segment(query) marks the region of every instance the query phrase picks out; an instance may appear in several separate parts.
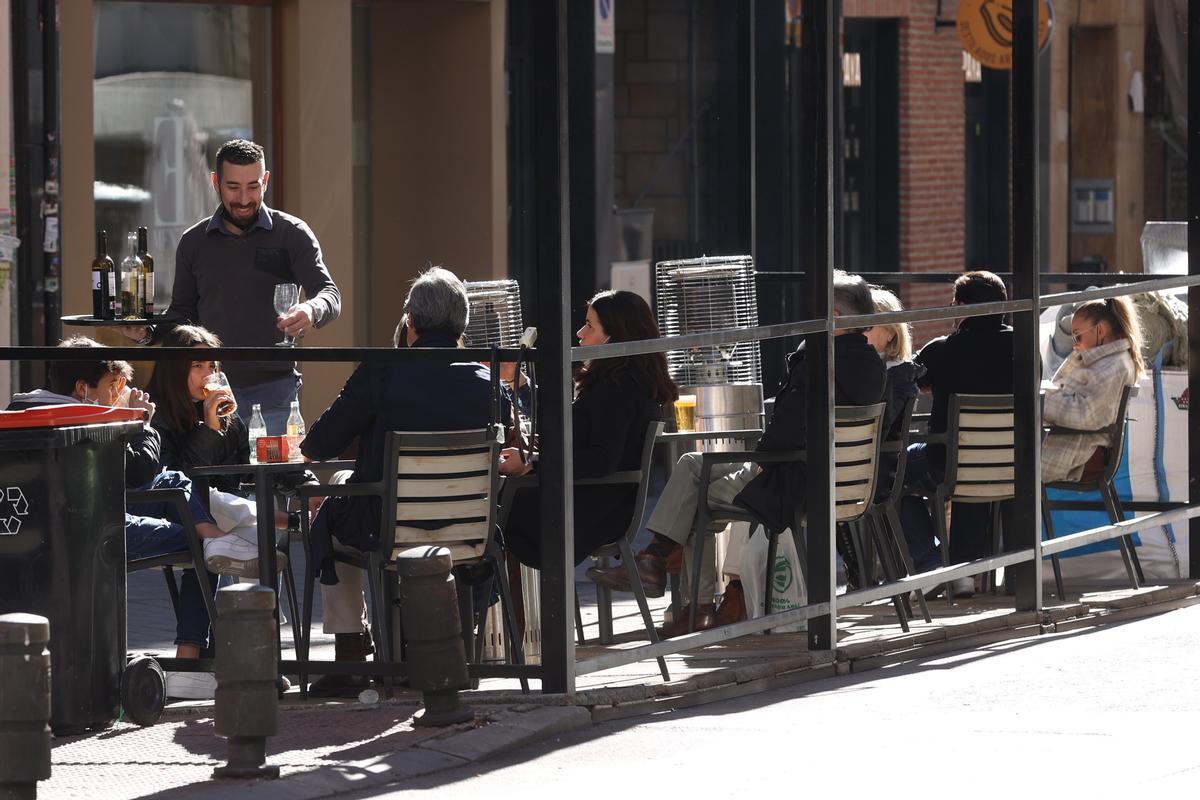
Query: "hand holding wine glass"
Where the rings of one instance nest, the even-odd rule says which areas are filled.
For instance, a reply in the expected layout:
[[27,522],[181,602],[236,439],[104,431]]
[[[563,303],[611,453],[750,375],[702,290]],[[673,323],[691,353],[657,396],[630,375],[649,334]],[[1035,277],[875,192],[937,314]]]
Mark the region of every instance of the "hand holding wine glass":
[[[276,312],[281,318],[285,316],[297,305],[299,298],[299,288],[297,284],[286,283],[276,285],[274,292],[274,307]],[[291,347],[295,345],[295,339],[285,332],[283,341],[276,344],[280,346]]]

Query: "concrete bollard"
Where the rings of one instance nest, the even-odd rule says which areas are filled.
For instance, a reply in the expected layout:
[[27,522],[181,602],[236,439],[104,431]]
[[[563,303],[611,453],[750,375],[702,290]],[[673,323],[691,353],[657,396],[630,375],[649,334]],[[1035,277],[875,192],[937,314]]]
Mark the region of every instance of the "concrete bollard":
[[51,774],[50,684],[49,623],[45,617],[17,613],[0,615],[0,751],[0,800],[25,800],[37,797],[37,782],[49,779]]
[[274,610],[276,601],[275,592],[268,587],[249,584],[237,584],[220,589],[217,596],[216,655],[215,731],[228,739],[228,763],[212,772],[215,778],[278,778],[278,766],[266,766],[266,738],[277,733],[278,700]]
[[474,719],[474,710],[461,704],[457,691],[470,687],[469,675],[462,638],[455,578],[451,575],[452,561],[448,549],[440,547],[418,547],[402,552],[396,560],[399,583],[399,602],[407,650],[406,664],[409,688],[423,692],[425,708],[414,717],[414,725],[431,727],[455,724]]

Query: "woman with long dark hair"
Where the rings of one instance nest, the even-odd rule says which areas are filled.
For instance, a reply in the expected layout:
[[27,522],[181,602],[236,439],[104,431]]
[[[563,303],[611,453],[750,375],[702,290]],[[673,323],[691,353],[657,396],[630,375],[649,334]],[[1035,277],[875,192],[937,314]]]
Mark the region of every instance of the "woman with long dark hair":
[[[575,376],[575,397],[572,408],[574,478],[604,477],[619,471],[640,469],[642,448],[648,424],[665,419],[665,406],[678,398],[678,390],[670,377],[664,355],[659,353],[585,361]],[[633,509],[636,486],[577,486],[574,491],[575,563],[581,562],[595,549],[617,540],[627,529]],[[582,346],[660,338],[659,330],[646,300],[631,292],[610,290],[595,295],[589,302],[584,323],[576,334]],[[517,492],[504,534],[506,545],[522,563],[539,568],[541,535],[537,489],[528,489]],[[503,450],[500,471],[507,475],[525,474],[534,466],[522,462],[517,448]]]

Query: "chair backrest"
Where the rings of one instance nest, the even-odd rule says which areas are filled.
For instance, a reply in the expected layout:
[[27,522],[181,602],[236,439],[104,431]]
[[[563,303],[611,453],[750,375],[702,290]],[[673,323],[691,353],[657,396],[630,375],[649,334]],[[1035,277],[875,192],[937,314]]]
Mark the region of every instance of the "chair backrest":
[[397,550],[424,545],[447,547],[455,564],[475,562],[483,556],[494,531],[498,446],[495,428],[490,426],[484,429],[444,432],[389,432],[386,443],[387,464],[391,464],[395,475],[395,491],[389,495],[383,509],[380,544],[384,558],[390,560]]
[[879,403],[868,406],[839,406],[835,408],[834,443],[835,487],[835,516],[837,522],[851,522],[862,516],[869,507],[874,498],[883,418],[886,404]]
[[1111,483],[1119,467],[1126,442],[1128,403],[1137,390],[1137,385],[1124,387],[1120,397],[1116,418],[1108,430],[1109,439],[1112,444],[1109,449],[1108,456],[1103,473],[1102,480]]
[[[912,419],[918,399],[915,395],[907,400],[902,408],[900,416],[900,438],[893,443],[898,447],[894,469],[884,502],[893,504],[898,503],[904,492],[904,480],[907,467],[908,449],[911,439]],[[883,469],[884,456],[881,452],[879,470]],[[881,448],[885,444],[892,444],[892,442],[883,442]]]
[[650,480],[651,464],[657,438],[662,432],[664,428],[664,423],[660,421],[651,421],[647,426],[640,462],[640,478],[638,482],[632,519],[626,533],[626,537],[631,543],[640,529],[647,499]]
[[949,499],[959,502],[992,502],[1014,498],[1014,400],[1012,395],[956,395],[950,395],[947,437],[945,484]]

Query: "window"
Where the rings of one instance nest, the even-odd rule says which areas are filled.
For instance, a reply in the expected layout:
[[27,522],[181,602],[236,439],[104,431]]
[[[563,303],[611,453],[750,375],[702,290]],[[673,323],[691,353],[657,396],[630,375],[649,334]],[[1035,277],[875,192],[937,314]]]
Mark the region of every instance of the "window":
[[111,248],[123,248],[124,234],[142,224],[149,228],[150,248],[156,263],[156,306],[166,308],[173,280],[175,247],[183,231],[214,211],[217,203],[208,178],[218,146],[230,138],[251,138],[269,148],[272,130],[271,8],[264,5],[145,2],[96,0],[94,22],[95,60],[94,82],[95,182],[96,225],[109,232]]

